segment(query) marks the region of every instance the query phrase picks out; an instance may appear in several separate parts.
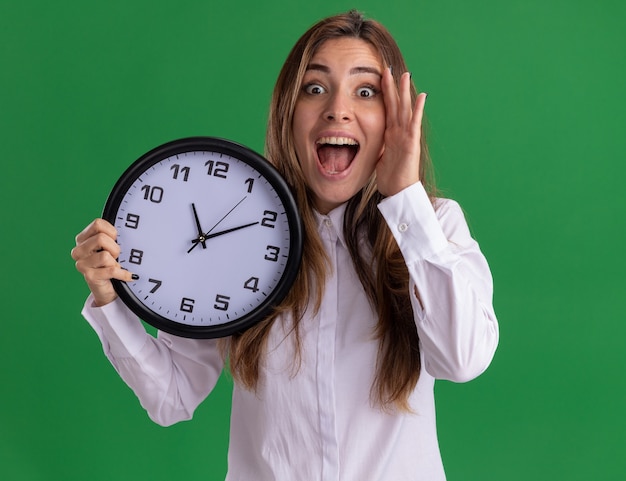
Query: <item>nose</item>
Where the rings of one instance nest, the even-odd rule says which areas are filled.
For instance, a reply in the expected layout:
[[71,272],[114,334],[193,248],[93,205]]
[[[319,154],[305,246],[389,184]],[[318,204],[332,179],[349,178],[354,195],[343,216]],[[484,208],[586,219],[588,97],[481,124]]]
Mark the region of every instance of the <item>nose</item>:
[[339,93],[334,94],[329,96],[327,104],[323,114],[325,119],[332,122],[345,122],[351,120],[353,114],[349,99]]

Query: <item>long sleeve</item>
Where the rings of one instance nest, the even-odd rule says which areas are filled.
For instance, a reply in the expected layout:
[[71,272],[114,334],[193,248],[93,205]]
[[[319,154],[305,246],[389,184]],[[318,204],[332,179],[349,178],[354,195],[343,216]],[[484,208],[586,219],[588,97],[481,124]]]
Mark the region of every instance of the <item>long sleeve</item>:
[[380,203],[379,207],[401,250],[409,271],[412,304],[425,362],[425,369],[432,377],[459,382],[468,381],[480,375],[489,365],[497,348],[499,334],[497,321],[492,304],[493,285],[489,267],[477,243],[471,236],[462,211],[456,202],[446,199],[438,199],[433,207],[421,183],[417,183]]
[[82,313],[99,337],[105,354],[120,376],[135,393],[153,421],[164,426],[191,418],[196,407],[208,395],[215,385],[223,368],[223,362],[215,340],[200,340],[188,339],[159,332],[156,339],[146,332],[141,322],[119,299],[103,307],[94,307],[91,295],[85,303]]

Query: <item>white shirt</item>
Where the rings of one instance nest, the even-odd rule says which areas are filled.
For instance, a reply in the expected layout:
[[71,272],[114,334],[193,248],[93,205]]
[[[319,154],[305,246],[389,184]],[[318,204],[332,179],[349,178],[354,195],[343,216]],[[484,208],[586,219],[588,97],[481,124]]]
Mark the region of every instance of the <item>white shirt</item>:
[[[416,285],[421,300],[412,295],[414,315],[421,343],[422,372],[409,401],[414,413],[387,413],[372,404],[370,396],[379,346],[372,333],[377,320],[354,270],[342,233],[344,205],[319,218],[319,231],[333,267],[326,283],[323,303],[317,315],[307,314],[301,323],[302,363],[296,370],[292,340],[281,322],[275,322],[270,334],[267,358],[262,368],[257,394],[234,384],[227,481],[412,481],[416,480],[437,481],[445,478],[437,440],[433,390],[435,378],[463,382],[482,374],[492,360],[498,341],[498,325],[492,306],[492,281],[489,268],[475,241],[471,237],[461,210],[455,201],[439,199],[434,210],[420,182],[385,200],[378,206],[397,241],[409,269],[412,293]],[[157,340],[147,334],[140,322],[119,300],[97,309],[88,298],[83,314],[100,337],[104,352],[154,421],[165,426],[191,417],[197,405],[211,392],[224,365],[213,340],[192,340],[159,332]]]

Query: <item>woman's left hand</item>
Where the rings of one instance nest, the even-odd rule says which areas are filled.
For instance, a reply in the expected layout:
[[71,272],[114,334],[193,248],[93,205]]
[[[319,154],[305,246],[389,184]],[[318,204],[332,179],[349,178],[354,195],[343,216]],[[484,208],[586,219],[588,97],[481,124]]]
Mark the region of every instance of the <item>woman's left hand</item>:
[[413,106],[410,93],[411,77],[409,71],[401,75],[399,90],[395,85],[391,72],[388,67],[383,74],[382,83],[383,97],[385,105],[386,123],[384,137],[385,146],[383,153],[376,167],[378,189],[384,196],[392,196],[420,180],[420,161],[421,151],[420,144],[422,129],[422,118],[426,97],[426,93],[419,94]]

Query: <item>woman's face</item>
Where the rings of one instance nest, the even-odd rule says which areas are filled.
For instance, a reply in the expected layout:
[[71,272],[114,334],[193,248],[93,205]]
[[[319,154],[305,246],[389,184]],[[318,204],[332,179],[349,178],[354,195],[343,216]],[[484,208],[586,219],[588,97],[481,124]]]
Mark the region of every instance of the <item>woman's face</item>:
[[308,186],[313,193],[316,210],[324,214],[353,197],[369,180],[382,153],[384,145],[385,113],[381,84],[383,65],[378,52],[367,42],[353,37],[327,40],[317,51],[307,66],[294,112],[293,129],[296,153]]

